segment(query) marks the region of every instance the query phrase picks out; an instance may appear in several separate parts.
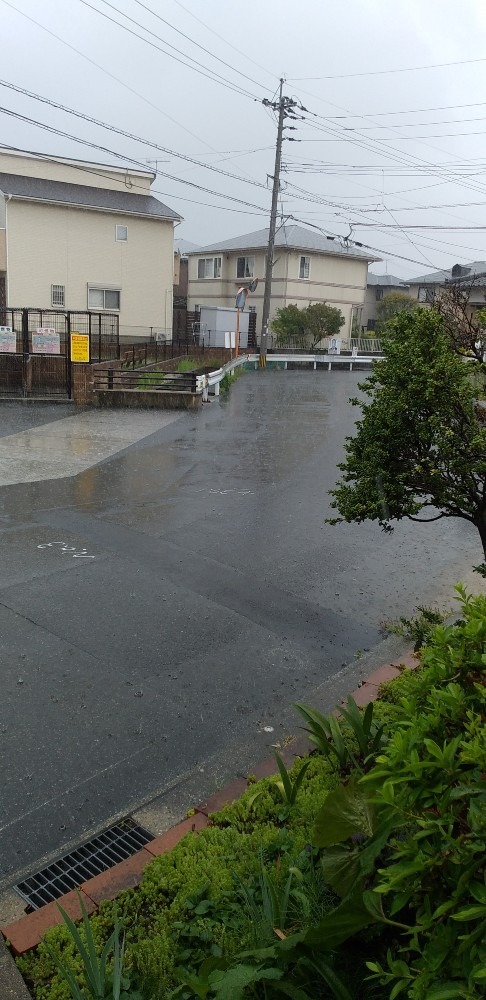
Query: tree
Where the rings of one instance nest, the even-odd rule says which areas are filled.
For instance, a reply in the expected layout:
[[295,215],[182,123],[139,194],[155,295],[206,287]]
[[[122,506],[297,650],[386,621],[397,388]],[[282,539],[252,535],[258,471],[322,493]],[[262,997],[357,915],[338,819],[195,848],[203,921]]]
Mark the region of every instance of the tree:
[[302,348],[314,349],[321,340],[327,337],[336,337],[346,320],[338,308],[331,306],[326,303],[314,303],[301,310],[295,305],[291,305],[278,309],[271,328],[277,333],[277,343],[282,346],[288,343],[298,344]]
[[392,522],[405,518],[426,522],[448,517],[459,517],[473,524],[479,532],[485,560],[478,570],[486,576],[486,411],[477,398],[485,366],[473,358],[466,360],[454,352],[444,319],[435,309],[417,309],[412,312],[402,312],[388,323],[383,342],[384,359],[376,362],[372,374],[360,387],[369,399],[351,401],[363,411],[355,436],[346,438],[346,459],[339,467],[344,474],[332,492],[331,506],[339,512],[338,517],[328,519],[330,523],[376,520],[385,531],[392,531]]
[[465,285],[451,284],[444,287],[436,298],[435,307],[443,318],[445,328],[450,338],[454,350],[462,355],[466,354],[475,358],[477,362],[482,362],[486,349],[486,308],[473,310],[470,305],[470,296],[476,281],[473,279]]
[[386,293],[377,305],[377,314],[380,331],[389,320],[402,311],[410,311],[417,307],[417,302],[410,296],[405,293],[398,291]]
[[300,346],[304,346],[306,334],[305,333],[304,310],[299,309],[296,305],[291,304],[287,306],[278,309],[272,323],[272,328],[277,335],[277,343],[280,345],[291,342]]

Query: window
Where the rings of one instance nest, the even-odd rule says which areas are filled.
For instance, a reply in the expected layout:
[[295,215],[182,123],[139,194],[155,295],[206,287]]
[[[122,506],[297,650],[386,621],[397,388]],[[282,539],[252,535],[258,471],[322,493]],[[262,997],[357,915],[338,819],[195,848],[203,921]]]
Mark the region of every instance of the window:
[[375,297],[376,301],[379,301],[383,299],[383,288],[378,286],[377,286],[375,290]]
[[423,286],[419,287],[417,297],[419,302],[425,302],[431,304],[434,302],[435,294],[435,288],[432,284],[432,286]]
[[58,284],[51,284],[51,305],[54,307],[65,307],[65,286]]
[[370,331],[374,331],[376,328],[376,319],[371,319],[370,317],[367,322],[367,330]]
[[116,231],[115,236],[116,241],[120,241],[125,242],[128,240],[128,229],[126,225],[119,225],[117,224],[115,228]]
[[310,273],[310,256],[300,256],[299,273],[299,278],[304,279],[309,279]]
[[236,277],[239,279],[252,278],[254,274],[255,259],[254,256],[242,256],[237,258],[237,262]]
[[88,289],[88,308],[96,310],[102,309],[111,310],[120,310],[120,298],[121,294],[119,289],[104,288],[96,286],[90,286]]
[[210,258],[202,258],[198,260],[198,279],[202,279],[221,278],[221,257],[212,257]]

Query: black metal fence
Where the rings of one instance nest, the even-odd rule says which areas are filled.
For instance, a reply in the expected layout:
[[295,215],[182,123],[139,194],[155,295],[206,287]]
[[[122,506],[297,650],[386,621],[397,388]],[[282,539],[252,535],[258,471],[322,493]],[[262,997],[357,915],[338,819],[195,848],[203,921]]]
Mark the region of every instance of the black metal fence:
[[[166,343],[154,341],[142,342],[138,341],[131,344],[120,345],[120,357],[123,367],[139,367],[166,361],[185,356],[193,355],[201,353],[199,349],[194,347],[193,342],[172,342]],[[204,347],[201,352],[204,353]]]
[[[0,352],[0,396],[71,398],[71,377],[70,336],[77,333],[89,336],[91,361],[105,361],[119,358],[119,318],[117,314],[30,308],[12,308],[2,307],[0,311],[0,325],[11,329],[15,334],[15,352]],[[55,331],[59,339],[55,354],[39,350],[39,341],[34,339],[39,330],[48,328]]]
[[194,372],[166,372],[159,370],[140,371],[117,368],[103,368],[96,371],[94,379],[94,389],[100,391],[122,391],[129,390],[148,391],[152,390],[163,391],[172,391],[192,393],[197,392],[198,375]]
[[68,356],[69,352],[69,337],[73,332],[90,336],[90,360],[95,362],[109,360],[119,357],[119,318],[117,314],[81,311],[29,308],[0,308],[0,326],[10,327],[17,334],[17,353],[34,354],[32,337],[40,327],[54,329],[59,336],[60,342],[59,354]]

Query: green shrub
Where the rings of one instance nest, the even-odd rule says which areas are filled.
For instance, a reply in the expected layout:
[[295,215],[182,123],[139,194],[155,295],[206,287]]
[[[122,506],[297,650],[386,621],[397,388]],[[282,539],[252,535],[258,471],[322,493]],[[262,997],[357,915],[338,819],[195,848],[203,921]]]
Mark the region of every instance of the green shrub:
[[[212,817],[213,825],[196,836],[188,835],[173,851],[154,860],[145,870],[141,886],[118,897],[118,909],[123,915],[127,980],[150,1000],[230,997],[275,1000],[288,996],[297,1000],[446,1000],[476,1000],[485,995],[486,973],[486,726],[486,597],[467,597],[461,589],[462,620],[454,626],[436,626],[422,652],[422,667],[405,672],[381,690],[382,698],[371,712],[341,723],[341,737],[353,755],[366,753],[376,726],[384,726],[386,736],[366,774],[356,769],[342,780],[336,755],[311,754],[304,772],[299,759],[290,770],[285,804],[274,777],[251,785],[241,799]],[[37,1000],[68,1000],[71,996],[56,969],[53,956],[67,964],[82,985],[82,961],[65,926],[51,930],[36,951],[18,960]],[[105,902],[89,921],[94,947],[100,955],[114,929],[113,905]],[[299,774],[298,794],[293,794]]]
[[165,373],[157,371],[151,372],[142,372],[138,380],[136,388],[142,390],[150,390],[157,389],[158,386],[163,384],[167,381],[169,381]]
[[[368,960],[368,967],[381,984],[389,987],[391,999],[402,993],[412,1000],[446,1000],[450,997],[480,998],[486,985],[486,785],[485,669],[486,665],[486,597],[470,598],[461,590],[463,621],[452,627],[436,627],[423,654],[424,669],[411,677],[389,740],[369,774],[330,793],[317,817],[316,842],[324,849],[323,864],[330,886],[359,902],[371,891],[390,916],[381,918],[400,927],[382,959]],[[357,834],[364,843],[356,845]]]
[[435,627],[444,623],[450,615],[450,611],[443,611],[439,608],[418,605],[416,614],[409,618],[402,616],[395,620],[385,620],[380,627],[384,634],[394,634],[412,640],[416,651],[426,644],[433,633]]

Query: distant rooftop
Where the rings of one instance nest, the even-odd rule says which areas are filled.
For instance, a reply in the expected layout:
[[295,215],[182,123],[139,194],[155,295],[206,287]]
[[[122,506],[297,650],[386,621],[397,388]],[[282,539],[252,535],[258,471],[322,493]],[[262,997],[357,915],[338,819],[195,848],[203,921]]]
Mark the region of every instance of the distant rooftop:
[[174,211],[150,194],[135,194],[125,191],[74,184],[34,177],[0,172],[0,191],[17,199],[74,206],[169,220],[179,221],[181,217]]
[[199,250],[199,246],[187,240],[180,238],[174,240],[174,249],[182,256],[186,256],[191,253],[197,252]]
[[408,288],[409,286],[404,280],[395,276],[386,274],[384,275],[379,275],[368,273],[367,282],[368,286],[395,287],[399,287]]
[[[277,247],[309,251],[344,257],[357,258],[364,258],[369,261],[377,261],[381,259],[365,252],[354,246],[343,246],[338,240],[304,228],[297,225],[286,225],[277,230],[275,243]],[[189,253],[201,253],[228,252],[242,250],[254,250],[267,249],[269,228],[265,228],[236,238],[223,240],[200,248]]]
[[465,280],[474,278],[475,275],[483,274],[486,270],[486,260],[472,262],[466,265],[455,265],[449,269],[431,272],[420,276],[409,279],[408,284],[418,285],[435,284],[443,283],[448,280]]

